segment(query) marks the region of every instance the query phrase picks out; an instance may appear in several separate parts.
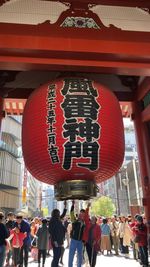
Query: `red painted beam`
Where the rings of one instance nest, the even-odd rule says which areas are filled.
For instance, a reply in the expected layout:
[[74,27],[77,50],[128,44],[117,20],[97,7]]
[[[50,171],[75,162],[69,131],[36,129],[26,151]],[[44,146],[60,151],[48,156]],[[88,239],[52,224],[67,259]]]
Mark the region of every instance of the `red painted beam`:
[[21,57],[14,56],[8,57],[0,56],[0,69],[5,70],[18,70],[16,71],[24,70],[22,71],[29,70],[40,70],[63,71],[73,71],[84,72],[107,73],[111,73],[121,75],[135,75],[140,76],[149,75],[150,77],[150,63],[127,62],[107,61],[86,60],[58,59],[49,58],[45,59],[41,58]]
[[[38,50],[42,49],[46,51],[54,50],[55,51],[60,51],[64,50],[72,52],[72,51],[79,52],[89,51],[93,53],[101,50],[101,46],[96,42],[103,42],[102,44],[103,52],[107,52],[111,48],[111,52],[116,51],[119,47],[119,51],[123,50],[125,53],[126,51],[131,55],[138,54],[137,48],[140,49],[141,45],[144,45],[144,51],[141,51],[140,55],[144,55],[145,51],[150,51],[149,41],[150,43],[150,32],[144,32],[126,31],[115,28],[106,28],[98,30],[93,29],[67,28],[59,27],[49,23],[50,22],[45,22],[45,23],[37,25],[14,24],[6,23],[0,23],[0,48],[24,48],[33,49],[37,48]],[[132,50],[133,46],[136,48]],[[9,43],[12,41],[12,44]],[[105,45],[103,48],[103,44]]]
[[150,105],[148,105],[142,112],[142,122],[145,122],[150,121]]
[[46,70],[74,71],[99,72],[104,72],[128,75],[141,75],[150,76],[150,33],[132,32],[117,30],[106,29],[100,30],[78,29],[67,29],[55,27],[49,24],[36,26],[32,25],[24,25],[0,23],[0,69],[21,70],[39,69]]
[[0,6],[1,6],[7,2],[11,1],[9,0],[0,0]]
[[137,91],[136,94],[136,99],[139,101],[143,99],[146,94],[150,91],[150,77],[146,77],[139,86]]
[[4,104],[4,100],[0,95],[0,134],[1,132],[1,123],[4,116],[3,111]]
[[[150,4],[149,1],[137,0],[106,0],[78,0],[75,2],[82,3],[92,4],[103,5],[116,6],[131,7],[135,7],[150,8]],[[74,0],[69,0],[63,1],[65,0],[59,0],[59,2],[65,3],[63,2],[70,3],[74,3]],[[11,0],[0,0],[0,6],[10,1]],[[43,0],[45,1],[54,2],[58,2],[58,0]]]
[[149,162],[149,137],[147,137],[147,133],[145,125],[142,121],[141,118],[141,109],[140,105],[138,101],[136,101],[132,103],[134,118],[135,134],[137,147],[139,160],[140,172],[141,181],[143,192],[143,202],[147,219],[149,222],[150,220],[150,189]]
[[[150,8],[150,2],[147,0],[148,1],[140,0],[131,0],[133,1],[129,0],[76,0],[76,2],[81,3],[93,4],[100,5],[115,6],[132,7],[137,7],[146,8]],[[65,2],[68,3],[74,3],[74,0],[69,0],[63,1],[65,0],[60,0],[58,1],[63,3]],[[45,0],[43,1],[57,2],[59,2],[56,0]]]

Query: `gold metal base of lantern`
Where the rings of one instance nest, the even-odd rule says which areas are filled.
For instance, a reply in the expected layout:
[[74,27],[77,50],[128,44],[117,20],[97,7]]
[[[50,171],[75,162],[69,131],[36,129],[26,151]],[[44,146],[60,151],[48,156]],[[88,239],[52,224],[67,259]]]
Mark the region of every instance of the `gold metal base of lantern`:
[[79,180],[70,180],[68,181],[63,181],[59,182],[55,185],[54,190],[55,197],[58,201],[59,200],[76,199],[87,200],[91,198],[96,197],[98,191],[99,191],[98,187],[93,181]]

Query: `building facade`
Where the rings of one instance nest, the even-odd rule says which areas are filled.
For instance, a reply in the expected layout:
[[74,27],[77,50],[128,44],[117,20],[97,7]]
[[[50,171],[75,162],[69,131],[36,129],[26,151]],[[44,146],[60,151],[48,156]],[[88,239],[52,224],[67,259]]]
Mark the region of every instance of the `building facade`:
[[108,180],[102,183],[101,188],[103,188],[103,194],[110,197],[113,201],[116,207],[116,212],[119,216],[120,214],[124,215],[133,214],[133,215],[138,212],[142,212],[142,191],[138,160],[137,153],[136,145],[134,128],[132,122],[128,120],[125,124],[124,126],[125,130],[125,155],[123,164],[121,168],[117,174]]
[[52,210],[56,208],[57,208],[57,201],[54,197],[54,187],[49,185],[45,185],[43,188],[42,193],[42,205],[43,215],[50,217],[51,215]]
[[6,116],[2,121],[2,129],[0,145],[0,209],[7,213],[9,211],[13,211],[15,212],[19,207],[19,203],[21,195],[20,196],[21,182],[21,164],[19,160],[20,156],[19,148],[21,144],[21,123],[17,120],[15,116]]
[[29,172],[25,172],[24,162],[22,157],[21,142],[22,118],[22,116],[6,116],[2,121],[2,128],[0,144],[0,210],[4,211],[6,214],[10,211],[15,213],[22,212],[26,216],[37,216],[40,212],[40,197],[41,183],[34,178],[32,176]]

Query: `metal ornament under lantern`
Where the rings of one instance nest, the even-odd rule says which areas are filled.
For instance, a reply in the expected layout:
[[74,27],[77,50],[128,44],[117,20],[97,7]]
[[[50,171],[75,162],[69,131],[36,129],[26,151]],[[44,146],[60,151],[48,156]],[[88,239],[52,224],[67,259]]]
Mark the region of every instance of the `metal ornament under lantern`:
[[56,184],[54,188],[55,196],[57,200],[76,199],[88,200],[89,198],[96,197],[97,193],[99,192],[99,188],[98,187],[93,181],[79,180],[68,180],[70,181],[59,182]]

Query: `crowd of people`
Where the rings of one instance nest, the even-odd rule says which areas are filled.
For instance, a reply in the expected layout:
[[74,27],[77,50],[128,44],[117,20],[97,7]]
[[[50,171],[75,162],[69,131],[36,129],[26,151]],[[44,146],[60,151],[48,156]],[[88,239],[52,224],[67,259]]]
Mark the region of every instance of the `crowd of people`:
[[46,258],[50,250],[53,251],[51,267],[58,267],[61,263],[63,266],[63,258],[65,249],[69,249],[68,260],[68,267],[73,267],[74,258],[76,254],[77,267],[81,267],[84,261],[87,267],[95,267],[98,254],[109,255],[117,255],[121,254],[128,258],[132,250],[135,261],[138,260],[143,267],[148,267],[148,235],[147,224],[144,216],[137,214],[134,217],[130,216],[127,217],[123,216],[118,217],[114,215],[112,218],[105,218],[93,216],[89,217],[89,212],[90,204],[88,204],[86,209],[81,209],[79,214],[75,214],[74,205],[74,200],[72,203],[70,214],[66,216],[67,212],[66,205],[66,201],[64,204],[64,210],[61,215],[59,209],[53,209],[50,219],[42,218],[35,218],[29,221],[19,214],[15,216],[12,212],[9,212],[5,221],[4,214],[0,211],[0,267],[13,265],[15,267],[27,267],[29,252],[38,265],[44,267]]

